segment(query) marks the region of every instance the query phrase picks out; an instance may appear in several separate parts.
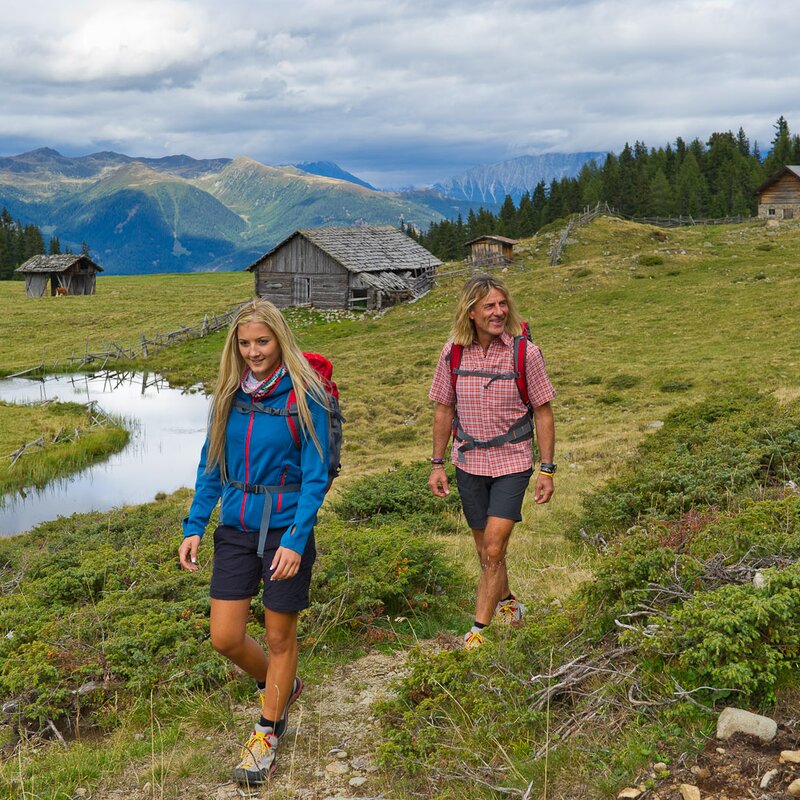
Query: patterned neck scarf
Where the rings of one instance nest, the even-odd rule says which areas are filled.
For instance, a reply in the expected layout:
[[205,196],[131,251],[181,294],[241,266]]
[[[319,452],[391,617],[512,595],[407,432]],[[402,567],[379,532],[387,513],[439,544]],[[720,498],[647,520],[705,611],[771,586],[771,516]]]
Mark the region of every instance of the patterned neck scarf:
[[281,379],[286,373],[286,367],[281,363],[269,376],[262,380],[258,380],[249,369],[245,370],[240,384],[243,391],[247,394],[251,396],[254,401],[259,401],[265,398],[274,391]]

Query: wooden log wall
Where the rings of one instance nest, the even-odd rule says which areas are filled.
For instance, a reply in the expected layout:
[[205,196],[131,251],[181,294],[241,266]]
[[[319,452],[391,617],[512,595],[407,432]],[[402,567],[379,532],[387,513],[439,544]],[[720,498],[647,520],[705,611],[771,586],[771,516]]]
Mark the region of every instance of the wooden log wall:
[[281,308],[297,304],[295,277],[306,278],[310,281],[308,302],[316,308],[344,309],[348,307],[351,274],[326,253],[301,236],[297,236],[259,264],[255,282],[256,293]]

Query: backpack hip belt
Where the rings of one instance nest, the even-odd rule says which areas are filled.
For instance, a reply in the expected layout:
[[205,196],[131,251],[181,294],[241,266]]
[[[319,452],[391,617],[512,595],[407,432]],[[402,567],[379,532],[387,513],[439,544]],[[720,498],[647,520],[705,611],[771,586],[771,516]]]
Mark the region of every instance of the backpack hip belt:
[[301,484],[267,485],[245,483],[231,479],[228,484],[247,494],[265,495],[264,508],[260,524],[257,551],[258,557],[263,557],[272,508],[272,493],[300,492]]
[[502,446],[507,443],[517,443],[532,439],[534,435],[534,430],[530,412],[526,413],[514,422],[506,433],[499,435],[488,440],[479,440],[464,431],[459,422],[456,420],[455,440],[462,442],[458,449],[460,463],[465,460],[463,453],[476,448],[483,449]]

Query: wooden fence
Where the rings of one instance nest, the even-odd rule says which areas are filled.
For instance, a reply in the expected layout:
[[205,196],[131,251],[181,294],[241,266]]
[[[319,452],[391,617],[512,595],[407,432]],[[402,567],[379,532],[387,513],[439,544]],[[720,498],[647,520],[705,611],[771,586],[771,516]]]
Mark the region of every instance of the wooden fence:
[[695,218],[691,216],[667,217],[635,217],[623,214],[609,206],[607,202],[599,203],[593,208],[588,208],[579,214],[572,214],[550,253],[550,265],[555,267],[560,261],[562,253],[571,232],[601,215],[611,216],[643,224],[648,224],[668,228],[699,225],[738,224],[753,221],[753,217],[740,215],[720,218]]
[[132,345],[121,345],[113,341],[109,342],[101,341],[101,348],[90,350],[88,337],[84,353],[79,355],[73,354],[63,359],[47,362],[43,352],[41,364],[17,372],[8,377],[16,377],[28,374],[44,372],[48,369],[53,371],[99,365],[100,370],[105,368],[109,362],[120,360],[132,360],[140,357],[146,359],[153,353],[175,344],[193,339],[201,338],[228,327],[235,315],[244,303],[238,303],[228,311],[221,314],[206,314],[199,324],[192,326],[183,325],[175,330],[148,338],[145,334],[141,334],[140,341]]

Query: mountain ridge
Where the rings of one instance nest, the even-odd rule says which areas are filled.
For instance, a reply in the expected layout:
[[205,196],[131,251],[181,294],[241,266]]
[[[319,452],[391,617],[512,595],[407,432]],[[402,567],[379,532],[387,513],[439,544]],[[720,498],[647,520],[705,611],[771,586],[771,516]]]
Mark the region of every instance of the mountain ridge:
[[483,206],[496,212],[505,195],[496,200],[497,187],[514,184],[511,169],[499,162],[500,176],[492,178],[486,168],[481,174],[496,192],[476,191],[468,198],[464,181],[450,180],[451,194],[443,187],[383,192],[329,161],[303,162],[297,165],[269,166],[243,154],[234,158],[196,159],[183,153],[159,158],[134,157],[108,150],[75,157],[65,156],[52,148],[43,147],[14,156],[0,157],[0,204],[24,223],[34,223],[49,234],[58,236],[62,246],[78,247],[83,241],[90,243],[92,254],[110,275],[243,268],[299,228],[370,224],[409,224],[420,230],[443,218],[464,215]]

